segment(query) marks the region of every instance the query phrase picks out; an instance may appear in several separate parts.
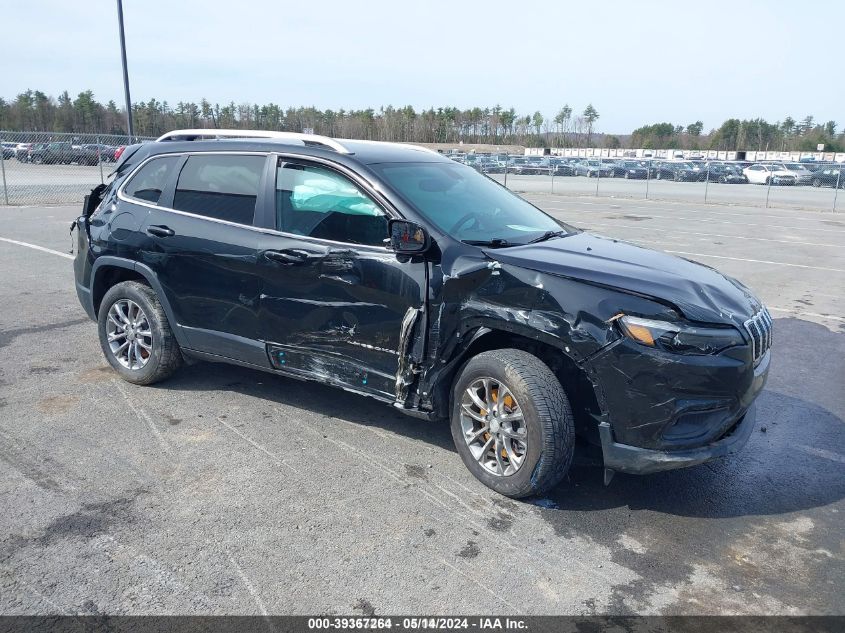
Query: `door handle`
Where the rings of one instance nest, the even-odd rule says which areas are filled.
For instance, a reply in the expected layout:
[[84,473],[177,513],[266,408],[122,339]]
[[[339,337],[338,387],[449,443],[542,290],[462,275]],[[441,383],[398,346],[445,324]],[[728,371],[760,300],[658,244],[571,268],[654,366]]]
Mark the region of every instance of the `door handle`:
[[175,231],[166,226],[160,225],[150,225],[146,230],[147,233],[153,236],[160,237],[167,237],[175,235]]
[[269,250],[264,252],[264,257],[272,261],[286,265],[300,265],[305,263],[309,260],[309,255],[306,251],[296,250],[285,250],[281,251]]

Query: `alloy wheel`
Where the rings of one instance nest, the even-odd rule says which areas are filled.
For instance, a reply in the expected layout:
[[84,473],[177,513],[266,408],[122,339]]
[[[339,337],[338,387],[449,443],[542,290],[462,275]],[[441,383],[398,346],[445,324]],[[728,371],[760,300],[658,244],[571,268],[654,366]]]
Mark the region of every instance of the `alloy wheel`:
[[472,455],[481,466],[489,473],[498,476],[509,476],[515,474],[522,466],[526,457],[528,446],[528,436],[522,410],[511,389],[502,382],[493,378],[483,377],[474,381],[463,393],[460,411],[460,423],[463,436]]
[[147,364],[152,352],[153,339],[150,323],[146,315],[137,303],[129,299],[120,299],[110,306],[106,327],[107,341],[112,354],[121,365],[131,370],[141,369]]

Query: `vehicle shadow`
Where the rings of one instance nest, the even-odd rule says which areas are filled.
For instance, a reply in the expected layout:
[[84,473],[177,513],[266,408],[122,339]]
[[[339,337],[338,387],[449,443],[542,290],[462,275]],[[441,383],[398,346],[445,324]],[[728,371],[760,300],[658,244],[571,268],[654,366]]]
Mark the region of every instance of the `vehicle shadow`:
[[274,404],[303,409],[315,414],[338,418],[367,427],[375,427],[397,433],[412,439],[423,441],[445,450],[455,452],[448,422],[439,420],[429,421],[414,418],[398,412],[389,405],[368,397],[316,382],[301,380],[242,367],[219,363],[201,362],[184,367],[168,381],[151,387],[169,390],[232,392],[266,401],[269,407]]
[[[776,390],[777,384],[792,385],[792,393],[801,392],[801,354],[817,354],[823,348],[834,354],[845,338],[816,324],[796,319],[778,319],[776,332],[785,342],[776,352],[768,388],[758,398],[757,426],[748,443],[737,455],[695,467],[643,476],[616,474],[609,487],[603,486],[600,452],[585,457],[581,446],[576,452],[576,460],[566,480],[538,502],[542,505],[555,506],[563,521],[572,521],[573,514],[609,510],[646,510],[683,517],[722,518],[752,515],[777,515],[826,505],[845,498],[845,421],[827,409],[807,399]],[[231,365],[204,362],[187,366],[166,382],[152,388],[183,391],[234,392],[274,404],[300,408],[319,415],[339,418],[355,424],[382,429],[456,453],[448,424],[444,421],[425,421],[403,415],[382,402],[318,383],[303,381]],[[817,398],[820,392],[835,389],[845,353],[841,354],[829,373],[819,378],[832,384],[817,383],[809,396]],[[813,341],[812,349],[805,351],[790,349],[789,341]]]

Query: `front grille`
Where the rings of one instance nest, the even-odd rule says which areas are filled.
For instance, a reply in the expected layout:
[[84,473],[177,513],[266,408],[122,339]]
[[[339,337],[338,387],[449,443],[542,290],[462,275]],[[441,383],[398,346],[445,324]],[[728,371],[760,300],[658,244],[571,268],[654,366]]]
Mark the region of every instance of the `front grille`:
[[761,359],[770,348],[772,343],[772,336],[773,322],[767,309],[764,306],[757,314],[750,319],[744,322],[744,326],[750,337],[751,341],[754,364],[758,364]]

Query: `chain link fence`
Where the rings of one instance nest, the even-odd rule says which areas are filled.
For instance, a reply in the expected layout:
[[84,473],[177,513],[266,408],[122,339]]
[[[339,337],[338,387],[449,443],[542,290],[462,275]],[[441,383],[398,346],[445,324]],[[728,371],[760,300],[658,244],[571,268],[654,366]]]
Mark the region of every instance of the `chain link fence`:
[[11,205],[70,204],[80,203],[85,195],[96,185],[106,181],[122,149],[127,145],[152,139],[119,135],[40,132],[18,132],[0,131],[0,142],[2,146],[2,156],[0,160],[0,174],[2,178],[2,189],[0,193],[0,204]]
[[836,155],[814,157],[810,160],[790,157],[780,158],[754,157],[760,160],[736,160],[700,158],[611,157],[599,154],[594,156],[473,156],[454,154],[453,159],[467,164],[497,180],[515,192],[673,201],[690,203],[841,211],[845,202],[841,190],[845,188],[845,163]]
[[[808,155],[774,152],[723,152],[704,151],[697,155],[676,155],[663,149],[644,155],[644,150],[568,149],[530,150],[538,155],[513,155],[477,152],[452,152],[449,156],[474,168],[519,193],[549,193],[561,195],[651,199],[695,203],[842,211],[845,183],[845,155],[818,153]],[[98,134],[0,131],[2,186],[0,205],[78,204],[94,185],[106,181],[124,146],[153,138]]]

